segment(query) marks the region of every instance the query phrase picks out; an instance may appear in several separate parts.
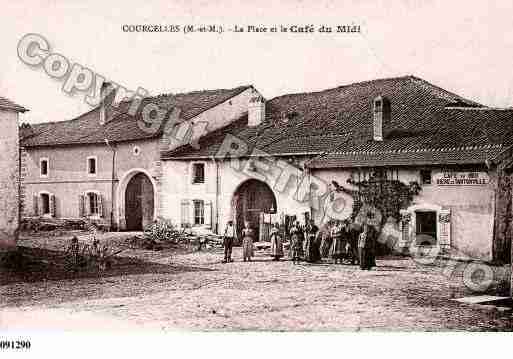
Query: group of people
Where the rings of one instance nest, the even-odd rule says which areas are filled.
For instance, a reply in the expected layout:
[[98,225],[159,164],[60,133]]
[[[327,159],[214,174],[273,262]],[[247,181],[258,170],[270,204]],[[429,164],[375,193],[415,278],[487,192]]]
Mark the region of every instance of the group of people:
[[[376,233],[375,229],[365,223],[361,226],[352,223],[348,220],[343,221],[339,220],[334,222],[329,230],[320,231],[313,220],[309,220],[305,226],[301,226],[300,221],[295,221],[289,229],[288,234],[290,241],[290,254],[293,264],[298,264],[302,260],[312,263],[318,262],[327,257],[331,259],[335,264],[341,264],[345,261],[354,264],[358,263],[361,269],[369,270],[376,265],[375,258],[375,251]],[[283,245],[284,239],[278,223],[274,223],[270,231],[271,256],[275,262],[285,256]],[[256,232],[251,226],[249,222],[245,222],[242,232],[242,242],[243,262],[250,261],[254,254],[253,244]],[[229,221],[224,234],[224,263],[233,261],[231,257],[232,248],[236,239],[236,232],[233,221]]]

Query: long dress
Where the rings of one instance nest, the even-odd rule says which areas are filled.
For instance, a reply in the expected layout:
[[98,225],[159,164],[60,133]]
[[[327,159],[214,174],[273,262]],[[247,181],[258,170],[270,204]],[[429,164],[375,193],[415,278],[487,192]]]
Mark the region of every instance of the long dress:
[[320,254],[321,258],[325,258],[329,256],[330,249],[331,249],[332,240],[330,236],[326,233],[322,233],[321,236],[322,236],[320,246]]
[[291,256],[293,260],[299,260],[303,255],[303,235],[301,230],[295,226],[293,226],[290,230],[291,243],[290,248],[291,246]]
[[305,261],[310,262],[317,262],[320,258],[319,248],[317,245],[316,240],[316,236],[318,231],[318,227],[314,225],[307,227],[306,232],[305,258]]
[[359,237],[358,244],[359,263],[361,269],[366,269],[368,270],[375,266],[374,245],[374,239],[371,230],[367,232],[362,232]]
[[352,264],[355,264],[355,262],[358,262],[358,241],[359,233],[355,229],[350,227],[348,230],[348,256],[351,261]]
[[250,260],[253,255],[253,246],[254,230],[250,228],[248,229],[243,229],[242,234],[243,238],[242,243],[243,255],[243,259],[245,262],[248,258]]
[[271,247],[271,256],[275,258],[276,259],[278,259],[284,256],[282,238],[277,228],[273,228],[270,233]]
[[341,259],[344,257],[345,253],[346,242],[344,238],[344,230],[342,227],[336,226],[332,231],[332,243],[330,251],[330,257],[333,259]]

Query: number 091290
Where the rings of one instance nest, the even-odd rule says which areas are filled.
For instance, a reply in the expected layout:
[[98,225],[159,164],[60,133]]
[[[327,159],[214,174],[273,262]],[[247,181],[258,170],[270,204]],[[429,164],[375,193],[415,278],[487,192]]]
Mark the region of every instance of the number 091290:
[[31,345],[30,341],[28,340],[4,340],[0,339],[0,351],[5,350],[26,350],[30,349]]

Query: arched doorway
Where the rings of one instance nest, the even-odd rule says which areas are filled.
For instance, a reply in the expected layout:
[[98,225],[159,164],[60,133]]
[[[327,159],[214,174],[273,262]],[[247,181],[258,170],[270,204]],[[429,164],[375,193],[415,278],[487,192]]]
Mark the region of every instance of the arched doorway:
[[139,231],[144,229],[144,227],[152,222],[154,217],[154,189],[151,181],[146,174],[139,172],[132,177],[128,182],[126,186],[125,195],[124,212],[126,227],[127,230]]
[[256,231],[256,240],[260,239],[260,221],[261,213],[276,213],[277,209],[276,199],[270,187],[264,182],[254,179],[250,179],[241,184],[235,192],[233,199],[233,205],[235,209],[235,223],[239,237],[239,238],[246,220],[250,222],[252,226]]

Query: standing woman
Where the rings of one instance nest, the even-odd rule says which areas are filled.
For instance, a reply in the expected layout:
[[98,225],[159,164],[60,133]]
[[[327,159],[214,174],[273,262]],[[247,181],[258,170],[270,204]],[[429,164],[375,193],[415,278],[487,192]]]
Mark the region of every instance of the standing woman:
[[332,259],[334,264],[337,264],[337,261],[342,264],[342,259],[344,255],[345,250],[344,245],[345,247],[345,242],[343,236],[344,236],[342,224],[341,220],[337,220],[335,225],[331,231],[332,243],[330,251],[330,256]]
[[274,261],[279,261],[280,258],[284,256],[282,238],[279,231],[279,223],[275,223],[272,228],[270,232],[271,248],[271,257],[272,255]]
[[316,242],[316,236],[319,229],[315,224],[313,218],[306,227],[305,232],[306,241],[305,250],[305,261],[312,263],[313,262],[317,262],[320,258],[319,249]]
[[290,229],[290,243],[291,255],[293,264],[298,264],[303,254],[302,232],[298,221],[297,220]]
[[363,270],[369,270],[375,265],[374,248],[374,238],[369,227],[367,223],[364,223],[363,228],[363,232],[360,234],[358,242],[358,248],[360,267]]
[[251,261],[251,257],[253,256],[253,242],[255,234],[254,231],[250,226],[249,220],[245,222],[245,227],[242,232],[242,238],[243,260],[245,263],[247,259],[247,261]]
[[332,242],[331,235],[330,236],[331,232],[330,226],[321,231],[320,232],[321,237],[320,250],[320,255],[321,259],[329,256],[329,254],[331,247]]

